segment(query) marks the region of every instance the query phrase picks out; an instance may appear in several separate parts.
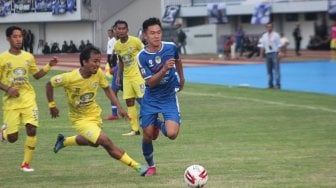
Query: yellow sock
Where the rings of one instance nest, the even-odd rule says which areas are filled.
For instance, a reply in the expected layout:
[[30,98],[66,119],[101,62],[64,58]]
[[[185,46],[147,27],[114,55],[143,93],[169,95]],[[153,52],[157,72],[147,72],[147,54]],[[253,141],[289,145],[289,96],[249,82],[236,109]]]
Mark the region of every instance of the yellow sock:
[[7,135],[6,128],[2,130],[1,129],[2,134],[2,138],[0,138],[0,139],[4,138],[2,139],[7,140]]
[[37,140],[36,136],[30,137],[32,136],[27,136],[26,139],[25,143],[24,147],[25,145],[24,154],[24,159],[22,165],[26,163],[27,164],[29,164],[32,159],[32,158],[35,148]]
[[133,131],[139,131],[139,127],[141,126],[139,126],[138,115],[137,111],[136,106],[131,106],[133,107],[128,107],[128,115],[129,115],[131,119],[130,124],[131,122],[131,127]]
[[76,141],[76,136],[72,136],[70,137],[66,137],[63,144],[65,145],[63,146],[73,146],[78,145]]
[[139,168],[140,164],[134,160],[125,152],[121,158],[119,160],[123,163],[131,167],[136,170]]

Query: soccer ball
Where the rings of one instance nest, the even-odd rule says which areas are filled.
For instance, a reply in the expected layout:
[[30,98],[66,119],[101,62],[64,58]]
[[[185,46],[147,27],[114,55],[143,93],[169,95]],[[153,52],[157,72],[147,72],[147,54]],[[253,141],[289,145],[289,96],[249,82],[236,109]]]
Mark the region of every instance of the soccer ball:
[[184,181],[187,183],[188,187],[195,188],[199,188],[204,187],[204,186],[207,182],[208,178],[208,174],[206,170],[203,166],[199,165],[191,165],[185,170],[184,175]]

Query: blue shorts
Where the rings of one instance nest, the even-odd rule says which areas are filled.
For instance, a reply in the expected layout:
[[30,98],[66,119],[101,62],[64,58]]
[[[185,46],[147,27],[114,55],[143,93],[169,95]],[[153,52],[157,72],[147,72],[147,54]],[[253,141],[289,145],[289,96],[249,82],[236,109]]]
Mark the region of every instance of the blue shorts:
[[114,66],[116,67],[113,67],[114,73],[113,72],[113,77],[111,83],[111,89],[114,90],[120,90],[122,91],[123,90],[122,83],[123,85],[122,75],[120,79],[121,84],[120,86],[116,84],[117,73],[118,71],[118,66]]
[[141,104],[140,109],[140,124],[142,128],[144,128],[154,124],[154,123],[158,117],[159,113],[161,113],[163,117],[164,121],[169,120],[170,120],[174,121],[180,125],[181,118],[180,117],[179,105],[178,102],[177,97],[174,98],[169,100],[164,100],[150,101],[150,103],[146,97],[144,97]]

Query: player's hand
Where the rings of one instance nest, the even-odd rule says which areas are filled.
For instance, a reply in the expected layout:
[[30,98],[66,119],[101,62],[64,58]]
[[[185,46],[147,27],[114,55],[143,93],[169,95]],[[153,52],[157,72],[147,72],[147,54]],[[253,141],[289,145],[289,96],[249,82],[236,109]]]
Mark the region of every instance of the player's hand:
[[127,113],[127,112],[122,109],[118,109],[118,111],[119,115],[125,119],[126,121],[130,121],[131,119]]
[[181,79],[180,80],[179,86],[180,84],[178,91],[179,92],[183,90],[185,81],[184,79],[185,78]]
[[49,108],[50,112],[52,118],[56,118],[59,117],[59,109],[56,107],[52,107],[54,108]]
[[16,97],[15,98],[20,96],[20,94],[18,90],[19,89],[17,89],[14,87],[9,87],[7,91],[7,94],[12,97]]
[[50,67],[51,66],[55,66],[58,62],[58,60],[56,56],[54,56],[49,62]]
[[169,70],[175,66],[175,61],[177,61],[173,58],[172,58],[168,60],[167,60],[165,64],[164,65],[163,69],[165,70],[163,71],[168,71]]

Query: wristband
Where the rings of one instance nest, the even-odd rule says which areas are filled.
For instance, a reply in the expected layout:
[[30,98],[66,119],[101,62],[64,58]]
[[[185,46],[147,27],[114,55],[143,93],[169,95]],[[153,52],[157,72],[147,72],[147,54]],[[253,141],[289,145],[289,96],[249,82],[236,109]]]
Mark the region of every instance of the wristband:
[[52,101],[48,103],[49,108],[53,108],[56,107],[56,103],[53,101]]
[[46,64],[43,68],[43,70],[44,72],[48,72],[51,68],[52,67],[48,64],[50,63]]

